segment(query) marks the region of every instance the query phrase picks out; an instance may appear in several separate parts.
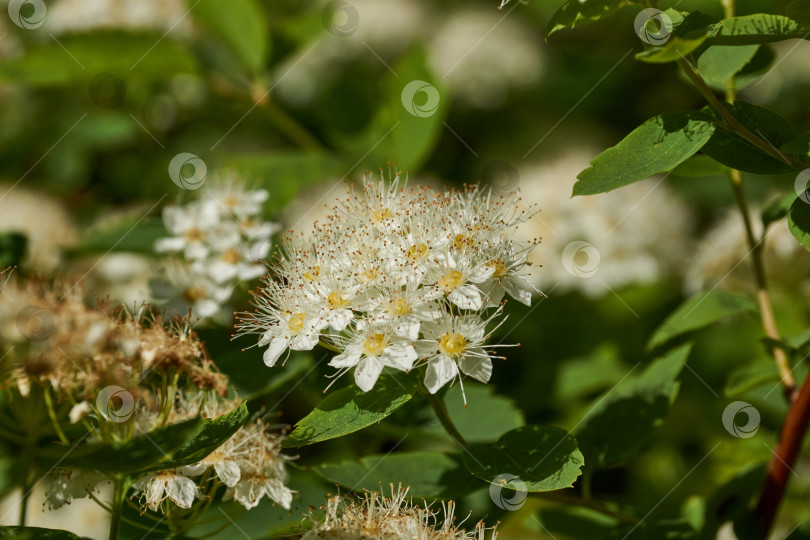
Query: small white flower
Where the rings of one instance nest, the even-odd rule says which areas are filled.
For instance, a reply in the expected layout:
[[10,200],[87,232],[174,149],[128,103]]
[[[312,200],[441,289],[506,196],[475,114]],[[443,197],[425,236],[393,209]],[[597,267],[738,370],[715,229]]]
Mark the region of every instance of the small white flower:
[[57,509],[66,504],[70,504],[73,499],[87,497],[89,493],[94,492],[99,484],[109,480],[106,476],[98,472],[79,469],[57,468],[47,474],[45,492],[48,504],[51,509]]
[[145,476],[133,483],[133,489],[140,493],[147,507],[153,511],[157,511],[162,502],[167,499],[171,500],[178,507],[186,509],[190,508],[198,494],[198,487],[194,481],[174,470],[168,470]]
[[346,340],[343,352],[336,356],[330,361],[329,365],[343,370],[355,369],[355,382],[360,389],[366,392],[373,388],[385,365],[404,371],[409,371],[417,357],[417,353],[411,343],[397,338],[392,333],[391,329],[386,327],[364,326],[361,330]]
[[155,249],[157,253],[172,252],[182,252],[188,260],[197,260],[205,258],[209,252],[207,242],[210,232],[219,222],[219,215],[215,207],[209,204],[192,203],[182,207],[168,206],[163,209],[163,220],[167,229],[173,236],[166,238],[159,239],[155,245]]
[[77,423],[90,413],[92,409],[90,403],[87,401],[83,401],[78,403],[71,408],[69,415],[70,423],[73,424]]

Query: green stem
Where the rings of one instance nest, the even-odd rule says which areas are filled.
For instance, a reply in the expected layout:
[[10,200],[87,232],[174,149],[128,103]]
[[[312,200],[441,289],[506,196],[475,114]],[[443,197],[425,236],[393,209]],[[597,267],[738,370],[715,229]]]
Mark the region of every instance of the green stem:
[[454,425],[444,402],[437,394],[430,393],[424,384],[422,376],[419,379],[419,389],[421,394],[427,399],[434,411],[438,419],[445,430],[456,442],[465,448],[470,446]]
[[128,479],[122,476],[116,476],[113,481],[114,487],[113,499],[111,506],[111,520],[110,525],[109,540],[116,540],[118,539],[124,501],[129,484]]
[[[26,525],[26,521],[28,502],[30,495],[31,485],[26,475],[26,479],[23,484],[21,497],[19,517],[18,522],[20,527],[24,527]],[[25,471],[25,474],[27,474],[31,471]]]
[[46,384],[43,389],[43,394],[46,405],[48,416],[55,431],[60,440],[64,444],[69,444],[69,440],[65,435],[59,424],[55,410],[50,387]]

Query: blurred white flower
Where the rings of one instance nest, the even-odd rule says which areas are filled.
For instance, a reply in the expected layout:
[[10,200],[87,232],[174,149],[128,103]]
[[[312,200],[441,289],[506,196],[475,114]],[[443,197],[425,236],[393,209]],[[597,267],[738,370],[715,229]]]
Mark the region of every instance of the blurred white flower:
[[767,70],[750,84],[746,85],[742,90],[747,100],[757,103],[775,103],[779,101],[780,96],[797,87],[810,85],[810,42],[802,39],[793,39],[767,45],[775,52],[775,58]]
[[523,199],[528,203],[539,206],[540,210],[529,222],[518,228],[517,236],[526,239],[542,237],[542,242],[530,256],[530,261],[543,266],[532,275],[533,283],[546,292],[560,293],[571,290],[579,290],[590,297],[598,297],[613,289],[636,283],[649,283],[680,271],[687,246],[692,217],[686,205],[657,177],[652,178],[597,195],[570,197],[578,175],[598,152],[586,150],[570,151],[553,161],[526,167],[520,171],[520,186]]
[[61,202],[45,194],[28,188],[22,185],[8,185],[0,185],[0,234],[12,232],[24,235],[27,239],[26,252],[23,262],[24,266],[41,273],[52,273],[62,261],[62,251],[75,243],[77,236],[76,228],[69,213]]
[[102,28],[120,28],[134,30],[150,29],[171,32],[179,34],[188,32],[191,27],[192,18],[187,16],[189,6],[182,0],[57,0],[48,5],[48,10],[44,25],[45,30],[57,34],[68,32],[85,31]]
[[[701,239],[686,271],[684,278],[684,288],[687,293],[692,294],[718,286],[727,289],[754,292],[755,288],[750,251],[747,242],[742,218],[738,209],[729,209],[721,219]],[[810,285],[810,253],[799,244],[788,228],[787,221],[783,219],[770,226],[765,237],[763,254],[766,274],[770,286],[789,294],[794,294],[798,291],[807,291]],[[759,238],[762,233],[762,222],[755,217],[752,221],[755,238]],[[757,217],[760,213],[758,208],[752,208],[752,215]]]
[[495,10],[468,9],[451,13],[440,27],[432,32],[432,38],[429,44],[429,62],[436,74],[448,82],[453,93],[468,105],[482,109],[495,109],[505,101],[509,90],[530,87],[540,79],[543,69],[542,43],[537,37],[538,33],[527,27],[515,16]]

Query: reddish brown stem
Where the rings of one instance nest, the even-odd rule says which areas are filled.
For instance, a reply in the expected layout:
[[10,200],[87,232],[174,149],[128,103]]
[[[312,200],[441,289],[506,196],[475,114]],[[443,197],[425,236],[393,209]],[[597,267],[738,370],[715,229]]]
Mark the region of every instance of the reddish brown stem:
[[800,390],[791,403],[786,419],[781,431],[775,453],[769,465],[766,479],[756,508],[763,530],[763,538],[766,538],[773,525],[781,501],[784,495],[792,469],[801,447],[802,441],[810,423],[810,375],[804,381]]

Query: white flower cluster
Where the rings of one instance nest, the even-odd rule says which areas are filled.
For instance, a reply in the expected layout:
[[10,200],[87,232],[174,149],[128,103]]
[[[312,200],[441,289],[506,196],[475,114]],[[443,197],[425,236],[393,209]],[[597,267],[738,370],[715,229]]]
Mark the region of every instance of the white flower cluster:
[[229,323],[233,312],[227,305],[234,289],[240,282],[255,279],[265,273],[265,267],[259,260],[266,258],[270,249],[270,236],[278,230],[278,224],[261,220],[262,206],[269,196],[266,190],[248,190],[241,178],[233,173],[226,173],[200,189],[200,197],[181,206],[168,206],[163,209],[163,222],[171,236],[156,241],[155,250],[159,253],[174,253],[181,256],[181,262],[166,267],[164,278],[150,281],[153,295],[159,299],[168,299],[167,310],[184,315],[189,306],[196,317]]
[[535,242],[520,243],[511,238],[517,226],[529,217],[518,209],[518,197],[503,198],[471,186],[463,191],[436,192],[428,188],[414,189],[400,185],[398,176],[392,182],[365,182],[363,191],[349,190],[349,197],[336,206],[324,224],[316,223],[312,237],[302,235],[286,237],[281,256],[270,267],[278,279],[267,278],[266,285],[255,294],[255,312],[242,314],[237,326],[240,334],[258,334],[258,346],[267,347],[263,359],[269,367],[290,350],[311,350],[319,343],[339,353],[330,363],[341,374],[353,369],[357,386],[366,392],[372,388],[385,367],[405,371],[424,366],[424,384],[432,394],[462,373],[486,383],[492,374],[492,358],[499,358],[484,344],[494,329],[489,326],[502,314],[504,293],[529,306],[534,288],[521,274]]

